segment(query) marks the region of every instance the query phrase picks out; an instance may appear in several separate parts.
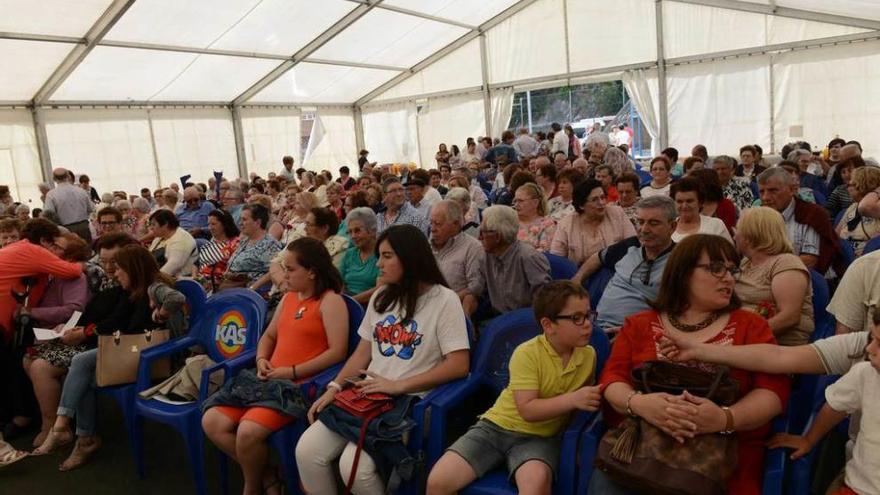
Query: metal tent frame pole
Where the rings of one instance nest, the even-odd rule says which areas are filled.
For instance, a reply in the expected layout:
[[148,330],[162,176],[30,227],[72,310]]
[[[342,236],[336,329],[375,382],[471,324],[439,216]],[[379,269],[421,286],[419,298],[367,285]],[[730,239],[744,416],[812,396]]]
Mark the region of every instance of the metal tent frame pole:
[[488,51],[485,33],[479,34],[480,50],[481,69],[482,79],[482,96],[484,109],[485,131],[487,137],[492,137],[494,131],[492,123],[492,114],[491,97],[489,87],[488,64],[487,65]]
[[246,153],[246,149],[244,140],[240,109],[234,106],[230,106],[229,110],[231,114],[238,169],[240,178],[247,180],[249,176]]
[[42,180],[53,187],[52,174],[52,164],[45,124],[44,119],[44,110],[34,107],[31,110],[35,133],[35,137],[41,168]]
[[668,105],[667,94],[666,63],[664,52],[663,23],[663,10],[662,8],[663,0],[656,0],[655,5],[655,14],[658,76],[659,133],[660,149],[668,147]]

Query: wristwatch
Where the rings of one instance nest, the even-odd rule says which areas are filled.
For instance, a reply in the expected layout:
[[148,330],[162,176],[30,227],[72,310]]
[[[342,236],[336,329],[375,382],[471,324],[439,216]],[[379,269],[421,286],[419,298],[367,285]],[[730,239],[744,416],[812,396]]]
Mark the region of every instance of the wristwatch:
[[326,389],[333,389],[337,391],[335,392],[339,392],[343,390],[343,388],[341,385],[334,381],[330,381],[327,385]]

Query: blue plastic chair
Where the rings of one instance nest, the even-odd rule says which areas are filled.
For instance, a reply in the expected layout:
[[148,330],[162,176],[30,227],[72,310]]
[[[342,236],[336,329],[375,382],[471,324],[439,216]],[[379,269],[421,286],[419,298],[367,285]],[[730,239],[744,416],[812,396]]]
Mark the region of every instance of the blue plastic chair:
[[865,245],[863,251],[863,256],[876,250],[880,249],[880,237],[875,237],[868,241]]
[[186,337],[149,349],[141,354],[136,391],[142,391],[150,387],[150,367],[156,360],[185,350],[193,346],[199,346],[218,364],[203,371],[199,396],[196,402],[180,405],[167,404],[153,399],[136,398],[132,433],[136,464],[139,476],[144,477],[143,441],[142,434],[144,418],[168,424],[183,435],[191,465],[197,493],[201,495],[206,495],[206,483],[204,469],[204,439],[201,423],[201,404],[207,396],[210,374],[226,367],[228,361],[247,351],[255,349],[265,324],[267,309],[265,301],[254,292],[246,289],[231,289],[209,297],[205,306],[205,315]]
[[[840,238],[839,242],[840,252],[839,254],[843,263],[845,268],[848,268],[851,263],[855,260],[856,256],[853,246],[846,240]],[[838,274],[838,276],[842,276],[842,274]]]
[[758,186],[756,182],[756,181],[753,180],[749,182],[750,189],[755,200],[760,199],[760,194]]
[[[811,493],[812,477],[814,465],[817,459],[817,454],[818,448],[814,448],[811,452],[791,463],[790,475],[788,481],[788,488],[787,492],[793,495],[806,494]],[[819,377],[817,383],[812,401],[811,415],[807,424],[811,424],[816,415],[825,403],[825,391],[827,387],[839,379],[839,375],[828,375]],[[801,428],[796,430],[791,431],[796,434],[801,434],[806,431],[807,425],[805,425]],[[840,424],[837,428],[841,428]],[[843,431],[847,431],[845,427]]]
[[544,254],[550,265],[550,274],[552,280],[570,280],[577,272],[577,265],[566,257],[544,252]]
[[825,194],[819,190],[813,189],[812,192],[817,205],[824,207],[827,203],[827,198]]
[[[427,448],[427,471],[439,459],[445,446],[447,425],[452,408],[458,406],[483,387],[490,388],[497,396],[509,382],[508,363],[513,351],[518,345],[540,333],[540,328],[535,320],[531,309],[526,308],[514,311],[500,316],[490,322],[483,332],[483,336],[475,352],[469,377],[452,384],[435,397],[426,398],[425,402],[429,401],[431,422]],[[590,423],[593,414],[583,413],[577,415],[563,436],[562,457],[554,493],[572,493],[578,472],[575,462],[578,438],[583,428]],[[477,480],[460,492],[467,494],[510,494],[516,492],[515,487],[508,482],[507,472],[496,470]],[[610,353],[610,344],[602,331],[593,331],[591,343],[597,352],[597,375]]]
[[201,285],[196,281],[189,279],[178,280],[175,284],[175,289],[182,293],[186,299],[186,310],[188,315],[189,327],[194,328],[204,309],[207,299],[207,295]]
[[838,212],[835,216],[833,220],[833,227],[836,229],[843,217],[846,212],[846,209],[842,209],[842,210]]
[[598,306],[603,294],[605,288],[615,273],[606,267],[602,267],[584,282],[584,286],[587,290],[590,297],[591,307],[595,310]]
[[650,173],[644,170],[640,169],[636,169],[635,173],[639,176],[641,183],[641,187],[645,186],[651,182],[653,178]]

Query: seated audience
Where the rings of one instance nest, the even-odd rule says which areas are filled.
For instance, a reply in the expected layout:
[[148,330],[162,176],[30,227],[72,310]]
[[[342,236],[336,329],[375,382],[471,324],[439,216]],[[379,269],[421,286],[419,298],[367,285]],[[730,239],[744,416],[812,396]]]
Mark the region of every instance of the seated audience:
[[880,234],[880,217],[862,213],[859,204],[867,195],[877,196],[877,190],[880,186],[880,168],[866,166],[858,168],[852,171],[849,186],[849,194],[853,202],[846,210],[836,227],[836,231],[840,238],[850,243],[857,256],[861,256],[867,242]]
[[812,173],[814,163],[814,156],[809,150],[798,148],[793,150],[785,157],[787,161],[794,163],[798,174],[800,187],[811,191],[817,191],[823,195],[827,195],[826,185],[822,178]]
[[740,267],[741,272],[736,284],[735,290],[745,309],[755,312],[767,319],[776,339],[780,345],[800,345],[808,342],[814,329],[811,281],[810,273],[799,258],[793,254],[786,234],[784,220],[777,211],[767,207],[756,207],[745,211],[737,227],[736,244],[743,257]]
[[404,186],[408,200],[408,205],[420,216],[427,218],[431,208],[431,204],[424,195],[428,184],[418,177],[416,177],[411,172]]
[[345,192],[341,184],[335,182],[328,185],[326,190],[327,204],[328,202],[327,208],[337,215],[338,222],[342,222],[345,217],[344,204],[343,199]]
[[327,208],[316,208],[312,209],[307,217],[307,221],[306,232],[307,236],[318,240],[322,242],[333,260],[333,264],[338,267],[346,250],[349,248],[349,242],[347,238],[337,235],[339,220],[335,213],[331,210]]
[[737,209],[741,212],[750,207],[755,199],[750,185],[749,180],[734,175],[736,167],[736,160],[730,156],[722,155],[715,157],[712,161],[712,168],[718,175],[722,188],[723,196],[733,202]]
[[703,158],[699,156],[690,156],[684,160],[683,165],[683,170],[684,176],[688,175],[692,172],[699,170],[703,170],[705,166],[705,163]]
[[179,227],[179,222],[173,211],[161,209],[153,213],[150,217],[150,228],[154,237],[150,245],[149,251],[153,254],[162,272],[174,278],[191,273],[198,256],[198,249],[195,240],[190,233]]
[[[604,154],[603,163],[611,168],[611,176],[616,177],[625,172],[633,172],[633,166],[628,158],[626,153],[619,148],[615,147],[608,147]],[[598,170],[598,164],[597,166],[595,170]]]
[[717,218],[710,217],[702,214],[702,204],[704,197],[704,187],[698,179],[691,177],[685,177],[673,184],[671,188],[671,196],[675,202],[678,215],[677,227],[672,237],[674,242],[679,242],[687,236],[695,233],[718,235],[733,243],[732,239],[724,222]]
[[383,181],[384,191],[384,205],[386,208],[383,212],[377,213],[377,232],[381,234],[387,228],[394,225],[405,224],[413,225],[427,236],[429,231],[429,225],[426,217],[422,215],[405,200],[404,187],[399,179],[395,177],[389,177]]
[[627,171],[617,176],[615,180],[615,186],[618,192],[619,199],[615,204],[623,209],[624,213],[631,223],[636,227],[636,216],[637,204],[640,198],[639,194],[641,181],[638,175],[631,171]]
[[244,204],[244,195],[242,191],[239,187],[227,186],[224,192],[224,184],[230,184],[227,182],[221,183],[221,199],[222,209],[230,213],[238,226],[241,227],[241,215]]
[[561,219],[576,211],[572,203],[574,190],[577,185],[584,180],[583,174],[573,169],[565,169],[558,173],[556,187],[557,195],[548,200],[548,205],[550,212],[549,217],[558,223]]
[[650,171],[652,178],[649,184],[640,189],[640,194],[643,198],[656,195],[669,195],[672,179],[671,173],[672,167],[672,163],[665,155],[660,155],[651,159],[650,166]]
[[0,221],[0,249],[1,249],[16,242],[20,239],[20,234],[23,224],[15,218],[2,218]]
[[[725,431],[737,433],[736,468],[726,483],[728,493],[760,493],[766,441],[772,419],[783,411],[787,400],[789,380],[786,376],[747,372],[740,369],[731,369],[730,374],[739,384],[739,399],[726,411],[710,400],[694,396],[687,392],[680,395],[644,392],[639,395],[632,377],[633,370],[647,361],[658,359],[657,340],[668,334],[682,340],[725,346],[775,342],[766,320],[750,312],[739,309],[740,304],[734,292],[738,256],[732,245],[718,236],[695,234],[682,241],[671,254],[663,273],[662,288],[651,309],[628,317],[615,342],[600,379],[605,399],[616,414],[610,414],[605,418],[614,427],[625,413],[639,417],[681,443],[694,436]],[[602,470],[594,470],[590,483],[590,493],[618,493],[618,486]],[[699,362],[688,362],[681,365],[713,372],[713,367]]]
[[130,214],[131,222],[128,234],[137,239],[141,239],[148,235],[149,231],[149,216],[152,208],[150,202],[142,197],[137,197],[132,201],[131,216]]
[[607,205],[604,189],[600,182],[594,179],[588,179],[578,184],[575,190],[573,203],[577,212],[562,219],[556,229],[550,250],[552,254],[567,257],[580,268],[586,260],[603,249],[623,239],[636,235],[632,224],[626,217],[621,207],[614,205]]
[[479,231],[480,213],[472,203],[470,195],[466,189],[459,187],[452,187],[446,195],[446,199],[457,202],[462,212],[464,211],[461,230],[465,233],[473,237],[478,237]]
[[506,468],[520,493],[549,493],[559,464],[559,437],[576,411],[597,411],[601,400],[600,387],[594,386],[596,369],[596,352],[589,344],[592,329],[590,301],[585,289],[568,281],[555,281],[544,286],[536,295],[533,306],[535,318],[543,333],[517,346],[509,360],[510,380],[493,405],[463,436],[459,437],[433,467],[427,481],[427,495],[452,495],[497,467]]
[[[367,198],[367,193],[362,190],[356,189],[347,193],[343,205],[343,218],[347,218],[347,216],[353,209],[364,207],[370,207]],[[347,228],[348,226],[347,222],[341,221],[336,234],[350,239]]]
[[194,237],[206,237],[208,228],[208,214],[215,209],[214,205],[209,202],[202,199],[199,190],[195,187],[186,187],[183,193],[183,204],[176,209],[175,211],[182,229],[188,232]]
[[740,148],[740,163],[736,168],[736,176],[751,181],[755,181],[757,178],[766,168],[759,163],[760,161],[758,157],[759,153],[757,148],[753,145],[747,145]]
[[737,210],[733,202],[723,196],[723,191],[716,171],[711,169],[702,169],[691,170],[689,176],[699,181],[702,187],[704,195],[701,210],[701,215],[712,217],[722,220],[731,236],[736,226],[737,216]]
[[[784,169],[790,173],[795,180],[796,183],[801,184],[802,174],[797,165],[793,162],[786,160],[779,162],[776,166]],[[796,188],[797,196],[804,201],[811,203],[816,203],[816,197],[813,189],[801,186]],[[756,201],[753,205],[761,206],[760,201]]]
[[[535,172],[535,179],[537,184],[541,189],[545,197],[549,200],[558,195],[557,170],[556,166],[548,163],[537,168]],[[565,169],[561,169],[560,172]]]
[[473,314],[477,307],[478,299],[483,292],[484,285],[481,269],[485,255],[482,246],[478,240],[462,231],[462,211],[459,203],[452,200],[444,200],[434,205],[431,212],[431,228],[430,245],[437,263],[450,289],[456,292],[467,315]]
[[347,216],[348,232],[353,245],[346,250],[339,265],[339,269],[344,283],[345,292],[351,296],[362,305],[366,305],[376,288],[376,281],[379,275],[377,264],[376,247],[377,238],[376,225],[376,216],[369,207],[359,207],[350,211]]
[[[267,439],[271,434],[296,420],[306,419],[292,414],[291,395],[300,392],[292,382],[312,376],[345,359],[348,346],[348,311],[341,296],[342,280],[329,255],[321,243],[311,238],[300,238],[285,248],[283,266],[288,289],[256,347],[256,370],[245,370],[246,375],[236,377],[219,392],[207,400],[202,425],[206,435],[217,447],[241,465],[244,477],[244,493],[264,493],[280,481],[272,470],[267,468],[268,450]],[[224,391],[233,387],[250,388],[262,392],[261,400],[248,404],[238,403],[224,396]],[[252,383],[252,374],[262,381],[279,383],[277,388],[267,384],[262,390]]]
[[240,232],[231,215],[223,210],[215,209],[208,214],[208,230],[211,235],[211,240],[199,246],[199,256],[197,265],[193,269],[193,277],[201,283],[209,293],[218,289],[227,270],[229,260],[238,247]]
[[[380,288],[373,294],[359,330],[360,342],[335,379],[328,384],[326,392],[315,401],[308,414],[311,425],[302,436],[296,447],[296,461],[304,491],[311,493],[337,493],[337,479],[349,480],[357,445],[341,433],[348,416],[332,402],[349,380],[361,393],[383,393],[394,397],[394,409],[378,418],[390,428],[399,427],[402,412],[409,411],[415,400],[424,396],[436,386],[467,375],[469,368],[469,344],[464,313],[457,295],[445,286],[444,278],[433,258],[427,240],[415,226],[396,225],[384,231],[378,240]],[[408,457],[405,445],[398,442],[383,442],[383,449],[374,450],[368,444],[360,456],[352,489],[352,493],[383,493],[390,472],[400,457]]]
[[522,185],[515,190],[513,202],[513,208],[516,210],[519,222],[519,230],[517,236],[519,240],[530,245],[538,251],[549,251],[552,243],[556,225],[555,221],[547,215],[548,211],[546,199],[540,187],[535,183],[530,182]]
[[491,305],[496,312],[501,313],[528,306],[539,288],[550,281],[550,268],[548,259],[529,244],[518,240],[519,222],[516,213],[512,208],[500,205],[496,205],[486,209],[483,213],[483,217],[480,229],[480,236],[486,256],[483,263],[482,272]]
[[616,203],[619,199],[619,195],[614,182],[615,178],[613,174],[612,169],[609,165],[601,165],[596,168],[595,175],[596,180],[600,182],[603,188],[606,192],[606,198],[609,203]]
[[827,199],[825,207],[829,214],[830,218],[835,219],[840,212],[846,210],[852,202],[848,190],[851,179],[851,175],[854,169],[865,165],[860,157],[854,157],[839,163],[834,167],[835,169],[833,181],[839,185],[832,190]]
[[[835,260],[838,250],[838,238],[834,231],[827,213],[822,207],[804,201],[794,196],[794,192],[798,185],[794,178],[782,168],[774,167],[761,172],[757,180],[763,205],[781,212],[785,221],[789,240],[792,244],[794,254],[798,255],[808,268],[813,268],[824,274]],[[834,268],[837,274],[843,273],[843,268],[839,266]]]
[[266,227],[269,221],[269,210],[262,205],[258,204],[247,204],[242,209],[240,222],[241,226],[239,242],[236,249],[229,259],[227,271],[219,289],[248,286],[256,291],[262,286],[255,286],[255,282],[268,273],[271,261],[283,247],[279,242],[267,234]]
[[[136,244],[120,248],[114,258],[116,265],[115,276],[125,296],[119,300],[123,307],[116,307],[112,318],[75,327],[68,333],[75,333],[78,339],[95,341],[98,335],[111,334],[116,331],[129,334],[160,328],[169,328],[174,336],[182,335],[186,329],[186,320],[183,316],[184,296],[172,288],[174,280],[160,271],[155,259],[146,249]],[[101,440],[96,434],[96,407],[94,377],[97,361],[97,348],[75,354],[72,359],[62,390],[56,420],[43,443],[31,455],[44,455],[56,452],[59,448],[72,442],[75,436],[71,429],[72,419],[76,420],[76,443],[71,455],[58,467],[62,471],[68,471],[84,465],[101,446]]]

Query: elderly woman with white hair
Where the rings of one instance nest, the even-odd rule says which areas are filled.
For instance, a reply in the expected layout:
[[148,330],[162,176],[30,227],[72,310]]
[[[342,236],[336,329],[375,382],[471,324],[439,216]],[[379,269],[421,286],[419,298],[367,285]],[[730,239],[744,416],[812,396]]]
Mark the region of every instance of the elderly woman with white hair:
[[350,211],[345,220],[350,238],[354,245],[345,251],[338,267],[344,283],[345,292],[363,305],[367,304],[376,287],[376,281],[379,274],[376,252],[377,232],[377,221],[375,213],[368,207],[359,207]]
[[483,264],[484,279],[492,308],[500,314],[517,309],[531,306],[534,294],[544,285],[550,281],[550,268],[547,258],[529,244],[516,239],[521,225],[516,212],[511,206],[495,205],[484,210],[480,231],[480,239],[486,254]]
[[133,232],[136,221],[132,213],[132,203],[128,200],[117,199],[119,200],[114,201],[113,206],[118,210],[119,210],[122,216],[122,230],[130,235],[134,235]]
[[138,196],[131,202],[131,215],[134,219],[134,223],[130,234],[137,239],[141,239],[148,235],[149,231],[149,215],[152,209],[150,202],[145,198]]
[[465,212],[461,231],[476,238],[479,233],[479,225],[480,217],[479,210],[473,205],[469,191],[461,187],[453,187],[447,193],[445,199],[454,201],[460,205],[462,211]]
[[30,218],[30,207],[27,205],[22,203],[15,207],[15,216],[21,223],[27,222]]
[[585,150],[589,153],[588,162],[591,168],[600,165],[604,159],[606,153],[610,146],[610,139],[607,133],[601,132],[593,132],[588,135],[585,145]]
[[629,160],[626,154],[620,149],[616,147],[608,147],[604,155],[603,162],[612,168],[614,177],[619,176],[622,172],[634,170],[632,163]]

